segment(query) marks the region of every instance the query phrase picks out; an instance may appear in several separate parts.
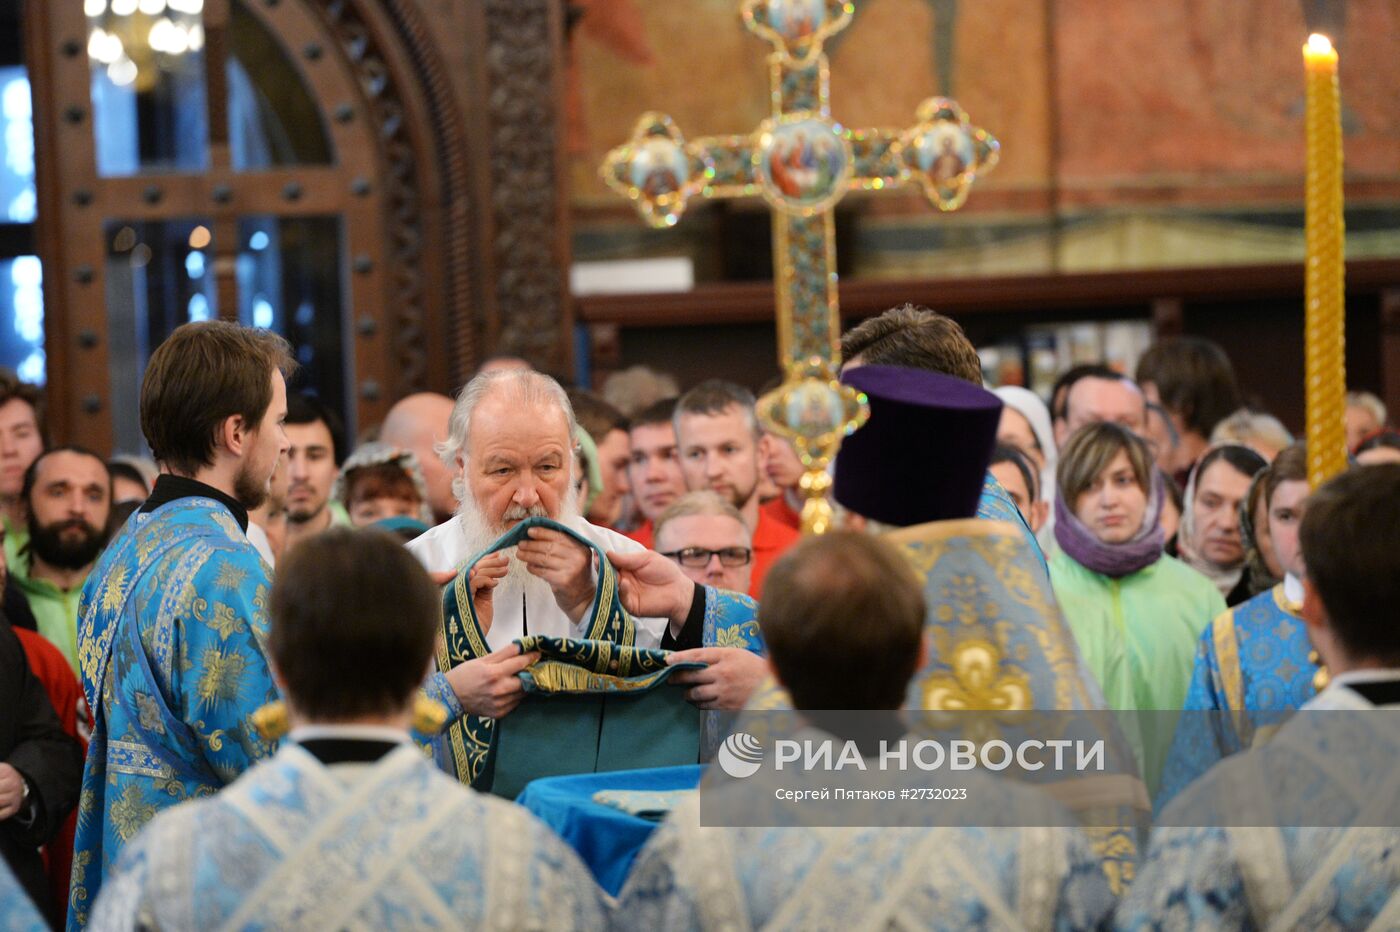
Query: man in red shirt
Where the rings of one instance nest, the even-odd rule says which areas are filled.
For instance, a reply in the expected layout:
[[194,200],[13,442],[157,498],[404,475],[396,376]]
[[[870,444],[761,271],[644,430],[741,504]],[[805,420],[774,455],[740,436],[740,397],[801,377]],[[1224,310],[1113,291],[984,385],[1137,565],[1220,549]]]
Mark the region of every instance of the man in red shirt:
[[674,421],[683,474],[688,490],[713,490],[735,506],[752,532],[753,566],[749,594],[759,599],[768,567],[801,537],[799,533],[761,510],[758,493],[760,464],[759,451],[760,431],[755,412],[755,396],[742,386],[719,380],[709,380],[688,391],[677,403]]
[[677,401],[673,398],[656,402],[635,415],[630,422],[630,457],[627,469],[627,476],[636,506],[644,521],[626,536],[653,550],[655,521],[666,508],[687,491],[678,457],[675,431],[672,421]]

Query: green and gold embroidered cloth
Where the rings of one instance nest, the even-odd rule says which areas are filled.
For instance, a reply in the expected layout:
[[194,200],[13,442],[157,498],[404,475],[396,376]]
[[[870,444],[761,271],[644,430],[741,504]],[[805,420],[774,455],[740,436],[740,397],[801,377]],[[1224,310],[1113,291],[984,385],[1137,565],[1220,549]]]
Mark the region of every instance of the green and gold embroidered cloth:
[[440,764],[463,783],[513,799],[529,780],[547,776],[694,763],[699,755],[700,713],[687,703],[681,689],[658,689],[674,670],[700,668],[701,664],[666,665],[667,652],[635,646],[635,622],[620,604],[616,572],[596,546],[567,527],[548,518],[526,518],[465,566],[443,594],[442,636],[437,653],[438,668],[444,672],[464,662],[486,656],[490,651],[468,585],[471,568],[486,555],[517,545],[531,527],[546,527],[563,533],[592,551],[597,569],[595,598],[582,625],[581,640],[529,636],[516,641],[523,653],[538,652],[541,658],[519,674],[527,694],[521,705],[501,720],[467,714],[449,726],[435,749]]

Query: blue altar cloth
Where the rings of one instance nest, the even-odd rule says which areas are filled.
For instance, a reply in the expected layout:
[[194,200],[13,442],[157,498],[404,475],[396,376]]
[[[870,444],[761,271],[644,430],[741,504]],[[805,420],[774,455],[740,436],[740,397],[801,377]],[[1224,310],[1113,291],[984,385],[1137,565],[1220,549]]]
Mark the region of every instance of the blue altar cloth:
[[618,896],[637,855],[659,823],[625,813],[619,809],[594,801],[593,794],[605,790],[662,792],[697,788],[705,766],[697,765],[584,774],[543,778],[530,782],[515,801],[542,820],[575,850],[592,872],[600,886],[611,896]]

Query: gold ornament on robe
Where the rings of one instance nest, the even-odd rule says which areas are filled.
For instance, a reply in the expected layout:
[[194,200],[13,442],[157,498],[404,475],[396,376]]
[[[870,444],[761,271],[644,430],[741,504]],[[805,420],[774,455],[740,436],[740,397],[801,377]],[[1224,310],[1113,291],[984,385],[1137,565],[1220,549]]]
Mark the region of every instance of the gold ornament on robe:
[[284,701],[278,700],[260,707],[250,717],[252,724],[262,738],[269,742],[274,742],[279,740],[287,734],[290,728],[287,706]]
[[[285,701],[278,700],[260,707],[250,717],[253,726],[264,739],[270,742],[277,741],[286,736],[290,729],[288,710]],[[447,723],[448,711],[442,704],[420,693],[415,696],[413,705],[412,728],[424,736],[437,735]]]
[[1321,692],[1327,687],[1330,682],[1330,674],[1325,666],[1322,662],[1319,653],[1315,650],[1311,650],[1308,656],[1309,661],[1317,665],[1318,669],[1315,673],[1312,679],[1312,684],[1317,692]]

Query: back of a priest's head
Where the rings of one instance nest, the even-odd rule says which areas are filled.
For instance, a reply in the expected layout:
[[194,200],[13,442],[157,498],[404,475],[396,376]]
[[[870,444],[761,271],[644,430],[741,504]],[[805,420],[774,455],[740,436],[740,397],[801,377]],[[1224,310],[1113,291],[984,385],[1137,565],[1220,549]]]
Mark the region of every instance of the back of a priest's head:
[[983,382],[980,358],[958,323],[952,319],[927,308],[906,304],[864,321],[842,335],[840,343],[843,371],[862,365],[896,366],[940,373],[982,386]]
[[295,723],[383,720],[407,716],[432,654],[440,615],[438,593],[422,566],[395,537],[377,531],[336,528],[299,543],[280,561],[270,600],[271,629],[268,644],[271,661]]
[[1357,467],[1324,484],[1310,495],[1299,535],[1306,572],[1304,612],[1314,644],[1331,672],[1363,666],[1400,667],[1400,628],[1393,619],[1400,600],[1400,463]]
[[902,707],[909,681],[923,661],[924,600],[922,588],[907,560],[892,546],[869,535],[842,531],[804,539],[769,569],[758,620],[769,650],[774,675],[789,693],[796,708],[816,710],[893,710]]

